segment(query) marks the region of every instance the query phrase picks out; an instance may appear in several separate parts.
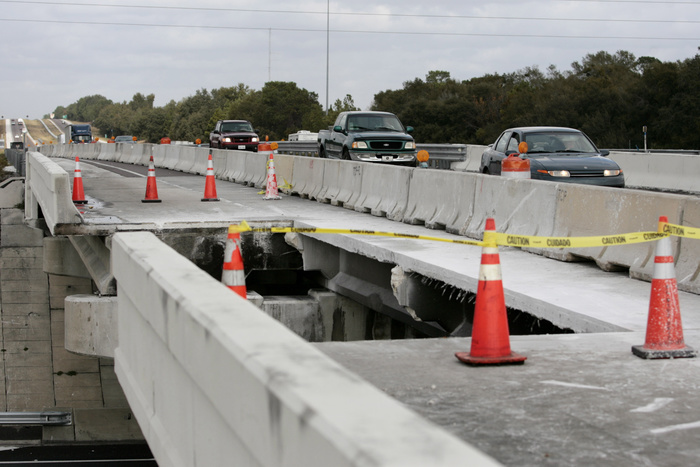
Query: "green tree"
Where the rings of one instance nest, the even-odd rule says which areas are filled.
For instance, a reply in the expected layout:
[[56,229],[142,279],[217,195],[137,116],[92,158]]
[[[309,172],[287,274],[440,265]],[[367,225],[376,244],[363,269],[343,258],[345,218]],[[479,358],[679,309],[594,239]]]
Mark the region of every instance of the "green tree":
[[227,117],[233,119],[245,119],[250,121],[260,134],[261,138],[267,136],[272,140],[286,139],[289,134],[305,129],[316,131],[324,126],[324,115],[322,107],[319,102],[317,94],[298,87],[296,83],[290,82],[271,81],[266,83],[261,91],[257,91],[247,95],[231,104],[227,111]]

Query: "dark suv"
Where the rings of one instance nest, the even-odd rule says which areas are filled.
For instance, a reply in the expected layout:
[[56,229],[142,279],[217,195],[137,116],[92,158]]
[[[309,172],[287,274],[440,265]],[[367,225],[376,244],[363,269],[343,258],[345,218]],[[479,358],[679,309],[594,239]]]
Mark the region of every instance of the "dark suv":
[[259,140],[256,130],[254,130],[250,122],[243,120],[221,120],[216,123],[214,130],[209,134],[209,147],[223,149],[247,150],[257,152]]

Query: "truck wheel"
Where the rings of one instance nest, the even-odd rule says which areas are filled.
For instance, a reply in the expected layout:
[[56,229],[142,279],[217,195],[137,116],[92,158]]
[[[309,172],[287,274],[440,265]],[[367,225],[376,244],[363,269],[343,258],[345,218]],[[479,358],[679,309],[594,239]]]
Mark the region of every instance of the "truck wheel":
[[344,160],[351,160],[349,152],[347,148],[343,148],[342,155],[341,159],[342,158]]
[[322,147],[320,147],[318,151],[319,158],[327,158],[327,156],[324,148]]

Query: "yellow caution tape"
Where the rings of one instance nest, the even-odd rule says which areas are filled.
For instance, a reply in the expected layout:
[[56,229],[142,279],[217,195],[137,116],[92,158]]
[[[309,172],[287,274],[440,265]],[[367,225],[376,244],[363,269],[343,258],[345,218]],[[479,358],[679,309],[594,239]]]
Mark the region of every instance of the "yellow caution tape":
[[367,235],[435,241],[476,246],[499,246],[542,248],[574,248],[601,247],[641,243],[653,241],[670,236],[675,236],[700,239],[700,229],[665,223],[659,223],[659,232],[638,232],[599,236],[561,237],[528,236],[486,231],[484,233],[484,240],[480,241],[461,239],[452,239],[428,236],[369,230],[341,229],[280,227],[252,228],[245,220],[238,224],[234,224],[229,227],[229,233],[256,232],[285,233],[334,234]]
[[314,228],[273,227],[257,228],[251,228],[247,222],[244,221],[237,225],[231,225],[228,233],[256,232],[285,233],[329,234],[339,234],[366,235],[427,240],[476,246],[485,246],[486,242],[462,239],[451,239],[419,235],[395,233],[370,230],[340,229]]
[[666,223],[659,223],[659,230],[669,235],[681,237],[690,238],[700,239],[700,229]]
[[654,241],[669,235],[668,233],[650,232],[638,232],[622,234],[601,236],[571,237],[550,237],[532,236],[514,235],[503,233],[495,233],[496,239],[495,240],[498,245],[518,247],[547,248],[575,248],[607,246],[633,244]]

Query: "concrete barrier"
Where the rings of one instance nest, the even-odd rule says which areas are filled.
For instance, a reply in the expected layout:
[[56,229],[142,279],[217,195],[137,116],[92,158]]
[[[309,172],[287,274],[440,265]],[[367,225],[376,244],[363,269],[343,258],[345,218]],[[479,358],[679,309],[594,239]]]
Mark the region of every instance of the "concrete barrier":
[[[316,200],[321,203],[328,204],[334,202],[336,203],[333,205],[338,205],[337,198],[340,192],[342,184],[342,180],[340,178],[340,170],[342,163],[336,160],[325,159],[323,166],[323,184],[321,189],[316,194]],[[358,177],[358,192],[361,182],[361,177]]]
[[[187,161],[181,160],[181,150],[184,148],[180,145],[167,144],[163,145],[160,145],[154,145],[154,159],[161,162],[156,162],[157,166],[173,170],[178,170],[178,164],[189,167],[193,161]],[[162,153],[162,159],[160,156]]]
[[213,150],[216,152],[223,154],[226,161],[226,165],[225,172],[227,180],[239,183],[243,183],[243,179],[245,175],[245,158],[238,155],[232,155],[226,150]]
[[473,206],[473,214],[467,223],[459,229],[460,234],[481,240],[487,217],[491,217],[495,219],[497,231],[523,235],[535,235],[544,236],[551,235],[553,230],[557,203],[557,184],[553,183],[527,179],[515,179],[479,174],[463,174],[475,178],[475,186]]
[[[171,145],[171,149],[168,152],[168,160],[173,159],[172,168],[178,171],[188,173],[195,173],[196,157],[195,149],[193,146]],[[172,153],[176,153],[177,157],[172,157]],[[205,163],[205,169],[206,167],[206,161]]]
[[700,174],[700,155],[664,153],[624,152],[611,152],[609,157],[620,165],[624,173],[626,186],[641,188],[651,188],[672,191],[700,192],[700,179],[695,176],[683,176],[687,174]]
[[257,188],[262,188],[266,186],[267,172],[267,164],[268,156],[261,154],[244,151],[236,151],[237,153],[242,154],[245,159],[245,172],[243,176],[243,183],[249,186],[253,186]]
[[[185,153],[191,149],[195,150],[194,151],[194,163],[192,167],[188,172],[193,173],[200,175],[206,175],[207,171],[208,165],[209,148],[201,147],[184,147],[183,150]],[[214,167],[214,171],[216,172],[216,167]]]
[[331,198],[331,204],[335,206],[341,206],[354,211],[355,204],[361,193],[364,168],[370,168],[364,163],[358,162],[332,161],[339,164],[338,172],[338,192],[335,198]]
[[432,229],[443,229],[456,234],[468,222],[472,215],[474,192],[477,178],[460,172],[425,169],[417,169],[411,176],[406,212],[403,219],[404,223],[424,225]]
[[[645,231],[656,231],[659,215],[666,215],[671,219],[681,219],[683,197],[677,195],[581,185],[575,184],[559,184],[559,193],[555,217],[556,225],[552,235],[557,236],[592,236],[609,235]],[[651,278],[655,246],[654,242],[627,245],[619,244],[609,246],[545,251],[546,256],[567,260],[582,258],[593,260],[601,269],[611,271],[627,269],[638,278]],[[672,238],[674,244],[678,241]]]
[[318,195],[324,187],[324,169],[325,159],[312,158],[300,156],[294,156],[293,171],[294,176],[290,193],[298,195],[302,198],[311,199],[316,199]]
[[294,163],[295,157],[290,155],[281,154],[275,153],[273,157],[274,161],[276,177],[279,191],[280,191],[286,194],[291,194],[294,176]]
[[192,465],[252,465],[259,466],[300,465],[307,467],[347,466],[462,465],[498,465],[495,461],[414,413],[378,389],[354,375],[250,303],[231,293],[228,289],[147,232],[116,233],[112,246],[114,271],[119,283],[118,308],[119,345],[115,353],[115,372],[158,464],[162,467]]
[[[212,155],[214,171],[215,177],[219,179],[229,181],[228,167],[227,162],[226,154],[224,152],[216,150],[212,150]],[[208,161],[208,154],[207,159]]]
[[126,152],[130,148],[124,148],[118,151],[117,144],[123,144],[121,143],[114,144],[103,144],[101,145],[99,153],[97,157],[98,160],[106,160],[108,161],[115,160],[120,152]]
[[466,161],[452,162],[450,165],[450,169],[454,171],[458,171],[479,172],[479,168],[481,163],[481,157],[487,146],[479,145],[467,145],[466,150]]
[[[700,294],[700,263],[697,258],[700,258],[700,239],[671,237],[672,241],[676,239],[674,251],[676,258],[675,270],[678,289],[696,294]],[[667,216],[670,223],[693,227],[700,225],[700,199],[696,198],[685,198],[683,205],[683,209],[682,216],[678,218]],[[631,276],[646,280],[651,280],[647,275],[639,277],[631,272]]]
[[359,196],[354,204],[354,210],[361,212],[368,212],[376,216],[386,217],[391,220],[402,221],[407,204],[410,180],[412,174],[415,169],[407,167],[393,167],[379,164],[375,164],[363,171],[361,188]]

